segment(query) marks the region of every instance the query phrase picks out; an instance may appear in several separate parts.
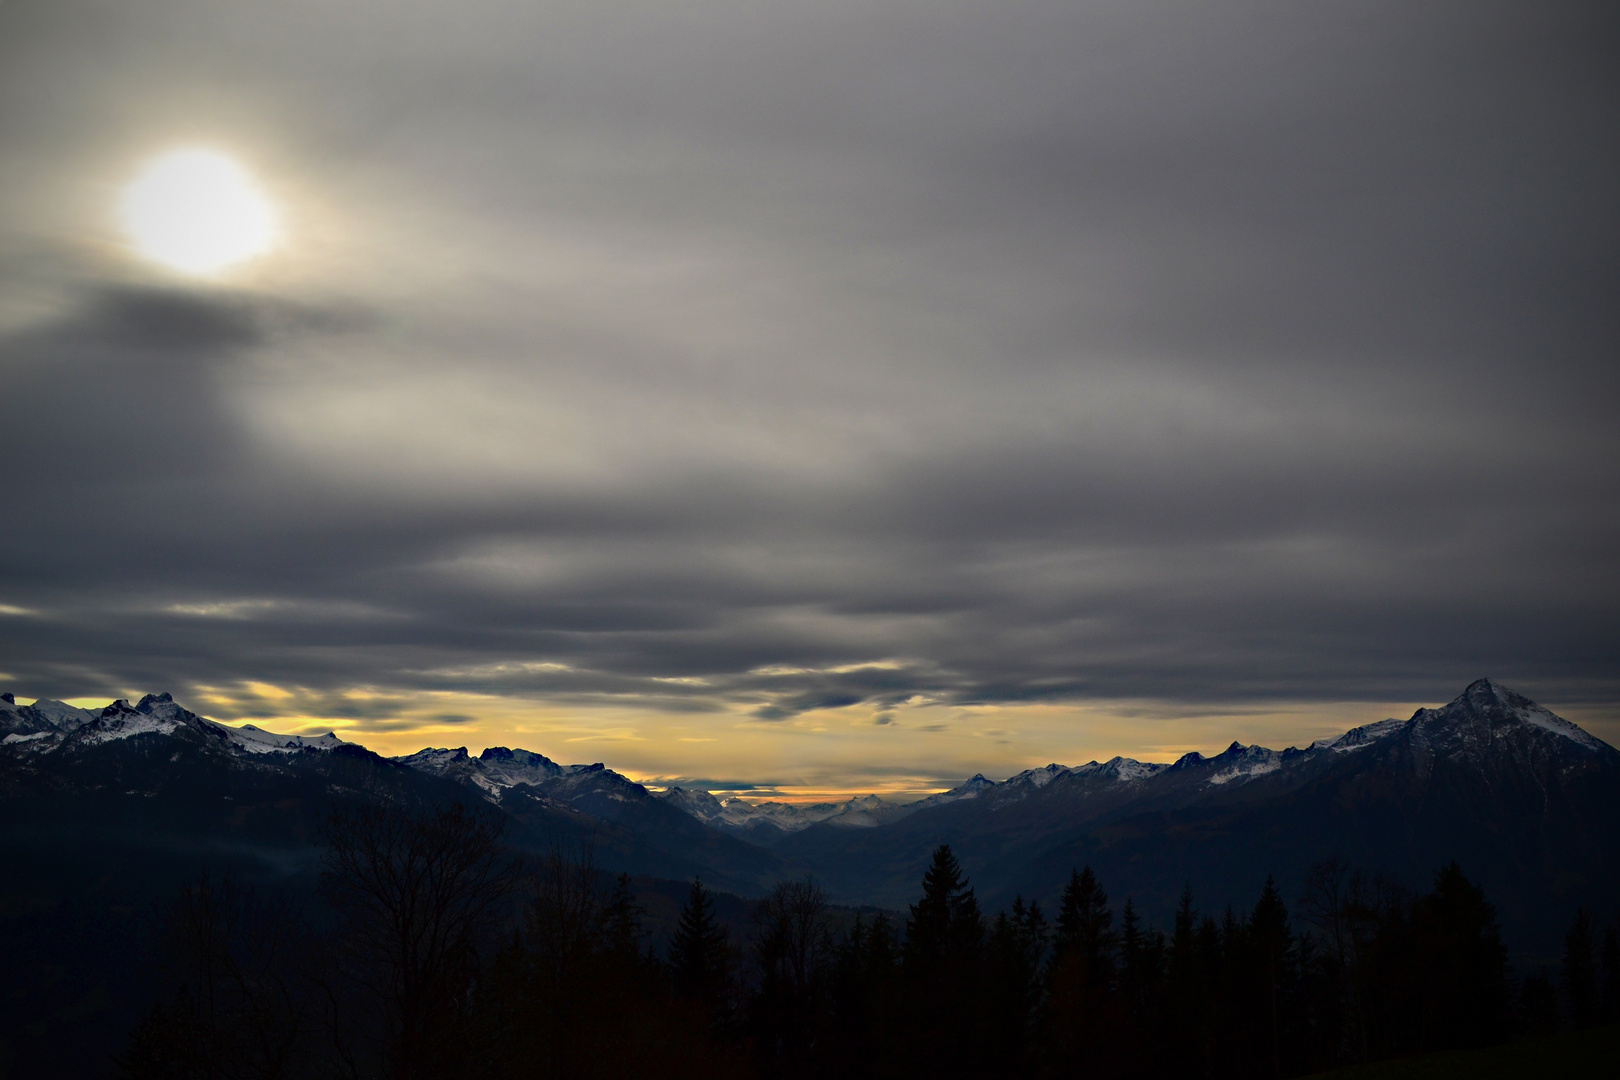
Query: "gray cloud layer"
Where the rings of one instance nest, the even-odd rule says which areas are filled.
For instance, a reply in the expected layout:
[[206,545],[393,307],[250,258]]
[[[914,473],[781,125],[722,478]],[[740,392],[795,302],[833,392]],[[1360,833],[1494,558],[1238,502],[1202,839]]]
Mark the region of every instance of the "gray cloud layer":
[[[931,3],[309,5],[34,3],[0,5],[0,327],[0,477],[8,512],[1,561],[0,671],[38,695],[263,682],[335,696],[346,687],[464,690],[683,711],[740,703],[766,722],[821,708],[932,698],[960,702],[1437,698],[1483,672],[1570,703],[1620,701],[1620,428],[1617,424],[1617,19],[1606,5],[1230,5]],[[312,268],[241,288],[193,285],[132,269],[94,220],[140,155],[199,137],[235,146],[296,209],[281,265]]]

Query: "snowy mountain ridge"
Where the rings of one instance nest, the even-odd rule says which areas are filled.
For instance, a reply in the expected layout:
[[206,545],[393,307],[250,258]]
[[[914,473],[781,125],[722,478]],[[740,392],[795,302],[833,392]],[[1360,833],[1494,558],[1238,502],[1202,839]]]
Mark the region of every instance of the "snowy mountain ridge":
[[94,746],[146,734],[171,735],[183,729],[222,744],[233,752],[250,755],[284,754],[307,750],[325,750],[344,744],[332,731],[315,737],[273,734],[250,724],[235,728],[198,715],[177,704],[169,693],[147,695],[132,706],[127,699],[116,699],[98,713],[42,698],[30,706],[19,706],[11,693],[0,695],[0,727],[7,731],[0,743],[17,751],[42,754],[73,746]]
[[875,795],[856,796],[843,801],[808,804],[793,804],[772,800],[753,802],[737,797],[721,800],[705,790],[672,786],[656,796],[710,826],[747,838],[768,842],[783,835],[823,822],[840,827],[861,828],[871,827],[889,819],[885,814],[899,808]]
[[[1420,750],[1419,767],[1440,757],[1466,762],[1504,753],[1529,761],[1563,753],[1613,756],[1618,751],[1572,723],[1508,689],[1481,678],[1444,707],[1419,709],[1408,721],[1389,719],[1354,728],[1337,737],[1281,751],[1235,742],[1211,758],[1192,751],[1169,765],[1120,757],[1073,766],[1051,763],[996,782],[979,773],[956,787],[905,804],[872,795],[813,805],[716,797],[706,790],[673,786],[658,794],[599,763],[562,765],[535,751],[490,746],[475,758],[464,748],[429,748],[391,759],[404,767],[471,785],[493,804],[521,785],[548,799],[599,807],[654,797],[713,828],[766,844],[814,826],[870,828],[895,822],[918,812],[968,802],[995,810],[1031,799],[1056,804],[1064,800],[1131,802],[1175,789],[1183,799],[1200,791],[1229,793],[1261,781],[1308,775],[1332,759],[1404,737]],[[47,698],[21,706],[10,693],[0,696],[0,750],[26,756],[55,753],[65,747],[91,747],[145,735],[172,736],[185,731],[246,761],[347,745],[333,732],[315,736],[280,735],[249,724],[234,728],[200,716],[177,704],[169,693],[146,695],[134,705],[120,698],[96,713]]]

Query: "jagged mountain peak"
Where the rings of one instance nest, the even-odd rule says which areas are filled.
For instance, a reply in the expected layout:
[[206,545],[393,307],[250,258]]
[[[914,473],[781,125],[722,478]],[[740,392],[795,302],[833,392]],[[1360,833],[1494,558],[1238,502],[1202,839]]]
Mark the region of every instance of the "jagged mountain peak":
[[1472,683],[1456,698],[1440,708],[1418,710],[1410,721],[1424,739],[1439,746],[1473,745],[1481,749],[1503,738],[1540,738],[1542,733],[1557,736],[1584,751],[1602,754],[1616,754],[1615,749],[1570,721],[1558,716],[1525,696],[1487,678],[1481,678]]
[[396,760],[414,767],[436,770],[441,770],[453,764],[468,761],[470,757],[468,748],[464,746],[455,748],[424,748],[411,754],[400,756]]
[[719,818],[724,814],[726,807],[710,792],[700,789],[671,786],[659,796],[680,809],[706,822],[711,822]]
[[556,769],[562,768],[555,761],[540,753],[520,748],[510,749],[506,747],[486,747],[480,755],[480,761],[491,762],[512,763],[528,767],[538,767]]
[[52,699],[39,698],[31,705],[17,705],[14,693],[0,694],[0,731],[7,742],[33,741],[34,737],[49,737],[74,730],[93,720],[96,714]]

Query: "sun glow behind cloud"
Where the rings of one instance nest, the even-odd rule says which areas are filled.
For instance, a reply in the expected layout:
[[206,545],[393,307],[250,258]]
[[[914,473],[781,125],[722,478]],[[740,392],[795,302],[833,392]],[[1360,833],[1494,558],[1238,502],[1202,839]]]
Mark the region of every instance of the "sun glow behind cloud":
[[247,171],[229,157],[206,149],[183,149],[167,153],[149,161],[125,190],[120,209],[123,225],[139,254],[148,259],[190,275],[208,275],[267,252],[276,244],[278,230],[275,213]]

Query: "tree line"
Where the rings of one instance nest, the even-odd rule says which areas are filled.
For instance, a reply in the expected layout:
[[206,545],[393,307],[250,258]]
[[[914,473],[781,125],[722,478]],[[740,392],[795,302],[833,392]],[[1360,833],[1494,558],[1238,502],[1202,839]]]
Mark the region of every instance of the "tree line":
[[1293,912],[1270,880],[1251,909],[1201,913],[1186,891],[1168,931],[1147,926],[1128,898],[1117,911],[1090,867],[1074,869],[1051,916],[1032,900],[988,917],[949,847],[938,848],[903,919],[836,910],[813,880],[782,883],[756,905],[747,928],[721,924],[708,889],[695,880],[666,949],[654,950],[628,877],[607,878],[585,852],[558,850],[526,865],[502,847],[500,819],[457,806],[416,814],[379,806],[332,818],[320,890],[328,916],[316,924],[291,907],[206,878],[182,892],[167,923],[165,985],[116,1062],[119,1075],[133,1078],[383,1078],[399,1080],[679,1076],[726,1078],[1027,1076],[1105,1078],[1296,1076],[1344,1064],[1434,1050],[1488,1045],[1513,1036],[1620,1020],[1620,933],[1582,910],[1570,929],[1560,970],[1512,979],[1491,904],[1455,863],[1439,869],[1429,892],[1412,893],[1331,859],[1314,867]]

